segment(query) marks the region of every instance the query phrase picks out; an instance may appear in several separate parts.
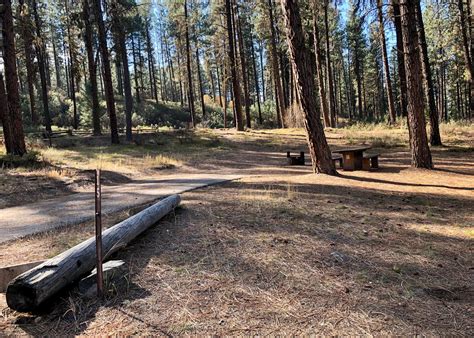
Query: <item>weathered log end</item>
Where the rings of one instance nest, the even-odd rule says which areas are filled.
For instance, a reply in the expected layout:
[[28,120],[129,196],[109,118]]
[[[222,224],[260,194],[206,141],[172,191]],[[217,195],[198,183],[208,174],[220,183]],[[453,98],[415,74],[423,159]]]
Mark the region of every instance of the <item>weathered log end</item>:
[[35,288],[30,285],[21,283],[22,282],[18,281],[13,284],[9,284],[7,288],[7,294],[14,295],[19,295],[15,297],[6,297],[7,304],[10,308],[20,312],[34,311],[38,309],[38,304],[36,304],[37,296]]

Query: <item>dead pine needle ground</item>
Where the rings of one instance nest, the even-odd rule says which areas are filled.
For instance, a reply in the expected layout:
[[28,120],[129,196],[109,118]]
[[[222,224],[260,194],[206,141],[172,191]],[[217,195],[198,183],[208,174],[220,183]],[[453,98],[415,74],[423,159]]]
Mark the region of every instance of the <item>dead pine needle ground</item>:
[[[81,296],[74,287],[61,294],[42,314],[19,314],[8,309],[1,294],[0,331],[6,335],[129,335],[133,334],[156,335],[291,335],[453,335],[472,336],[474,332],[474,264],[473,243],[474,161],[471,129],[449,130],[444,148],[432,149],[436,171],[410,170],[405,131],[376,130],[369,136],[370,131],[347,129],[327,132],[332,147],[345,145],[350,138],[354,144],[378,142],[376,148],[382,153],[380,170],[375,172],[342,172],[340,178],[310,174],[309,166],[298,170],[282,166],[286,150],[297,150],[304,146],[304,138],[299,130],[240,133],[225,131],[215,133],[220,143],[235,151],[219,153],[201,166],[235,170],[240,168],[254,175],[244,179],[183,194],[183,206],[119,253],[116,257],[127,262],[129,273],[119,285],[109,285],[107,298],[101,302]],[[2,265],[16,262],[29,251],[28,259],[46,258],[73,245],[91,234],[92,225],[88,224],[0,245],[0,261]],[[117,220],[128,216],[116,214]],[[109,218],[108,226],[117,221]]]

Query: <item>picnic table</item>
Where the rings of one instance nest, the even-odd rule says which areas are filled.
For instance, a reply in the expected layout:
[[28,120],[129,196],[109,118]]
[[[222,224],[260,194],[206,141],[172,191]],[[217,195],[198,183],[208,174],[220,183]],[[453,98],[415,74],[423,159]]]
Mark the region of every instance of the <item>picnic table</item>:
[[371,149],[371,146],[357,146],[353,147],[350,147],[337,150],[332,152],[337,153],[342,155],[343,163],[343,169],[346,171],[362,170],[364,168],[363,164],[364,160],[364,151]]

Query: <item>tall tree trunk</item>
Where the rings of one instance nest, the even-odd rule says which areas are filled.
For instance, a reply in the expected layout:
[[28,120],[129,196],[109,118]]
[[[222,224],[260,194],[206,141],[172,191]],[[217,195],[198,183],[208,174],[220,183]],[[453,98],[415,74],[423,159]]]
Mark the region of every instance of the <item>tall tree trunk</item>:
[[[463,52],[465,63],[466,70],[468,75],[468,80],[470,83],[471,94],[470,113],[471,117],[474,113],[474,100],[471,99],[474,97],[474,68],[472,60],[473,56],[472,54],[473,50],[472,50],[474,42],[472,35],[470,38],[470,43],[469,45],[468,29],[473,25],[472,21],[474,21],[473,17],[467,17],[470,22],[466,22],[466,15],[464,11],[464,7],[463,0],[458,0],[457,2],[459,11],[460,25],[462,37],[463,45]],[[473,6],[473,3],[467,5]]]
[[314,40],[316,71],[318,80],[318,84],[320,104],[321,109],[323,114],[324,122],[326,127],[330,127],[331,125],[327,103],[326,96],[324,79],[323,78],[322,63],[323,63],[322,59],[320,43],[320,38],[319,31],[316,14],[313,17],[313,28]]
[[418,33],[420,47],[422,71],[423,74],[425,95],[429,110],[430,124],[430,142],[432,146],[440,146],[442,145],[439,127],[439,115],[436,106],[431,70],[428,53],[421,7],[420,2],[416,2],[416,9]]
[[143,94],[145,88],[144,83],[144,61],[142,51],[142,40],[140,35],[138,35],[138,42],[137,40],[138,46],[138,61],[139,71],[140,89]]
[[329,0],[324,0],[324,20],[325,24],[326,44],[326,66],[328,82],[328,95],[330,122],[332,128],[336,127],[336,116],[335,104],[334,85],[334,81],[332,69],[331,55],[329,34],[328,11],[329,4]]
[[115,8],[115,3],[113,3],[113,29],[115,33],[118,57],[120,58],[120,62],[122,66],[123,82],[125,105],[126,134],[126,141],[132,141],[132,122],[133,100],[129,67],[129,63],[126,42],[126,34],[122,25],[120,21],[122,16],[119,13],[119,9]]
[[278,102],[277,107],[278,127],[285,127],[284,115],[286,115],[284,105],[284,96],[279,66],[278,59],[278,55],[276,45],[276,34],[274,24],[273,7],[272,0],[268,0],[268,23],[270,27],[270,62],[272,66],[272,70],[275,88],[275,92],[277,99],[276,101]]
[[263,102],[267,101],[266,100],[265,78],[264,72],[263,53],[263,44],[264,43],[260,42],[259,57],[260,62],[260,66],[262,85],[262,94]]
[[[160,29],[160,50],[162,66],[161,76],[162,76],[161,86],[161,90],[162,100],[164,101],[168,101],[169,99],[167,82],[166,64],[165,57],[166,51],[165,53],[164,35],[162,29]],[[161,23],[160,26],[161,28]]]
[[57,88],[61,88],[63,87],[61,75],[61,69],[60,64],[56,43],[52,25],[51,26],[51,42],[53,50],[53,54],[55,69],[56,86]]
[[23,127],[20,103],[20,97],[18,85],[18,80],[16,60],[16,54],[14,36],[14,28],[12,10],[11,0],[4,0],[2,4],[3,6],[1,14],[3,43],[3,55],[5,75],[6,85],[6,94],[8,105],[8,112],[9,118],[11,146],[10,153],[21,156],[26,153],[26,148]]
[[222,97],[221,82],[220,76],[219,65],[216,59],[216,74],[217,86],[219,99],[219,103],[220,107],[223,107]]
[[185,24],[185,28],[186,50],[186,60],[188,83],[188,90],[190,117],[190,121],[194,128],[196,124],[195,115],[194,97],[193,86],[192,75],[191,62],[191,58],[189,30],[188,15],[187,0],[184,1]]
[[107,36],[105,26],[103,19],[101,0],[93,0],[94,2],[95,11],[94,15],[98,26],[98,34],[99,46],[101,54],[102,63],[105,94],[106,103],[110,121],[111,139],[112,144],[119,144],[119,137],[118,132],[116,110],[111,71],[109,53],[107,45]]
[[260,99],[260,87],[258,79],[258,75],[256,59],[255,52],[253,37],[252,33],[251,40],[251,48],[254,74],[254,78],[256,94],[256,100],[258,108],[258,120],[260,125],[264,124],[263,123],[263,122]]
[[407,88],[405,68],[405,56],[403,50],[403,39],[401,19],[400,10],[400,4],[399,0],[392,0],[392,4],[394,20],[394,23],[396,34],[397,57],[399,82],[400,90],[400,101],[401,115],[405,117],[407,114]]
[[314,94],[316,89],[313,75],[311,71],[312,65],[310,53],[305,44],[304,37],[297,0],[281,0],[282,9],[283,9],[286,32],[291,60],[295,73],[296,83],[301,104],[301,108],[304,112],[307,137],[314,172],[335,175],[337,174],[332,158],[331,152],[325,136],[323,126],[320,120],[320,113],[317,109],[316,100]]
[[68,5],[69,0],[65,0],[64,3],[67,20],[66,24],[67,26],[67,32],[68,46],[70,62],[70,70],[71,74],[70,79],[71,93],[71,97],[73,104],[73,129],[78,129],[79,123],[79,118],[77,110],[76,89],[76,74],[77,70],[73,53],[72,42],[73,44],[71,33],[71,24],[69,19],[70,15],[68,8],[69,4]]
[[204,93],[202,79],[200,61],[199,52],[199,48],[197,44],[196,45],[196,58],[197,68],[199,87],[200,92],[200,96],[202,115],[203,119],[205,119],[206,118],[206,114],[204,98]]
[[426,131],[424,111],[423,88],[421,78],[421,71],[419,47],[419,42],[417,34],[416,5],[415,1],[407,0],[401,0],[400,5],[403,39],[404,52],[406,56],[405,65],[407,77],[408,101],[408,117],[410,133],[410,140],[412,156],[412,166],[418,168],[432,169],[433,167],[430,149],[428,143]]
[[38,116],[36,110],[36,106],[35,91],[34,87],[35,77],[33,49],[33,38],[31,30],[32,22],[28,10],[27,6],[25,6],[24,0],[20,0],[19,3],[20,7],[20,11],[21,29],[23,37],[23,42],[25,57],[25,65],[27,76],[27,83],[29,99],[30,109],[30,113],[32,124],[36,126],[38,123]]
[[117,85],[117,89],[118,95],[123,97],[124,96],[123,81],[122,67],[119,56],[117,54],[114,59],[116,75]]
[[242,76],[244,95],[245,106],[246,126],[247,128],[251,128],[250,103],[249,89],[248,70],[248,66],[246,56],[245,46],[244,39],[242,31],[242,24],[240,15],[238,9],[237,3],[235,3],[235,6],[237,14],[237,26],[239,53],[241,64]]
[[132,43],[132,53],[133,69],[134,73],[135,93],[137,102],[141,102],[140,89],[138,71],[138,67],[137,63],[136,56],[135,40],[133,34],[132,33],[131,39]]
[[84,36],[84,41],[86,49],[87,54],[90,90],[89,90],[91,98],[92,104],[92,114],[93,134],[97,136],[101,134],[100,113],[100,109],[98,96],[97,73],[97,66],[95,61],[93,45],[93,33],[91,28],[90,15],[90,5],[89,0],[82,0],[83,4],[83,13],[84,29],[85,29]]
[[12,153],[13,145],[12,134],[12,130],[9,111],[8,102],[3,75],[4,74],[0,73],[0,122],[3,126],[3,130],[4,142],[7,155],[8,154]]
[[231,71],[232,85],[233,99],[233,103],[235,111],[235,126],[238,131],[243,131],[244,129],[243,125],[242,112],[241,95],[241,91],[237,73],[237,68],[235,56],[234,52],[235,50],[234,44],[235,36],[233,27],[232,22],[233,15],[231,7],[231,0],[225,0],[225,5],[227,25],[228,44],[229,42],[228,50],[228,54],[230,65]]
[[169,66],[169,70],[170,76],[169,75],[171,86],[173,102],[177,102],[178,101],[178,97],[176,85],[175,80],[175,74],[173,62],[173,58],[171,56],[170,49],[168,46],[168,40],[165,36],[164,38],[165,46],[166,50],[167,62]]
[[32,0],[32,6],[35,24],[36,30],[36,55],[38,59],[38,67],[40,75],[42,97],[43,109],[44,120],[43,122],[45,126],[47,132],[52,132],[51,125],[51,120],[49,108],[48,89],[47,79],[46,72],[46,52],[44,42],[42,38],[42,26],[37,7],[37,0]]
[[176,53],[178,65],[178,76],[179,86],[180,104],[182,108],[184,105],[184,98],[183,87],[182,74],[181,70],[182,68],[181,64],[180,51],[180,44],[179,46],[178,44]]
[[152,98],[156,100],[156,102],[158,101],[157,90],[156,91],[155,69],[154,58],[153,54],[153,50],[151,42],[149,23],[147,19],[145,27],[146,32],[146,49],[148,62],[149,76],[150,87],[150,91]]
[[385,32],[383,12],[382,5],[383,7],[383,0],[377,0],[378,15],[380,40],[382,52],[382,56],[384,75],[385,84],[387,96],[389,112],[390,123],[393,124],[396,122],[396,114],[393,96],[392,84],[388,59],[387,47],[386,46]]

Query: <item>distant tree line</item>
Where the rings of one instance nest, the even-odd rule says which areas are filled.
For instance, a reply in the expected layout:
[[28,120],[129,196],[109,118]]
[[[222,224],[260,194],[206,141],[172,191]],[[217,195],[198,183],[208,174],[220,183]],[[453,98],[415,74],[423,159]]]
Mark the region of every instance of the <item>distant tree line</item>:
[[9,1],[0,1],[2,32],[1,46],[3,61],[0,76],[0,114],[7,152],[20,155],[26,152],[23,128],[41,128],[50,133],[53,125],[91,129],[94,135],[110,132],[112,143],[119,143],[119,129],[124,128],[127,140],[131,140],[133,118],[142,114],[142,104],[150,102],[176,104],[187,111],[190,127],[218,119],[223,127],[245,128],[302,126],[306,120],[299,85],[297,56],[288,43],[291,13],[297,13],[298,32],[304,40],[296,41],[309,54],[304,57],[304,75],[313,78],[311,109],[316,109],[325,127],[337,127],[341,120],[396,123],[407,117],[414,148],[430,149],[421,142],[426,119],[429,124],[429,139],[432,145],[440,145],[439,121],[472,119],[474,107],[472,14],[470,0],[433,1],[371,0],[354,0],[347,2],[324,0],[277,1],[273,0],[157,0],[137,2],[133,0],[27,0]]

